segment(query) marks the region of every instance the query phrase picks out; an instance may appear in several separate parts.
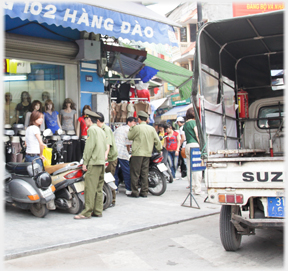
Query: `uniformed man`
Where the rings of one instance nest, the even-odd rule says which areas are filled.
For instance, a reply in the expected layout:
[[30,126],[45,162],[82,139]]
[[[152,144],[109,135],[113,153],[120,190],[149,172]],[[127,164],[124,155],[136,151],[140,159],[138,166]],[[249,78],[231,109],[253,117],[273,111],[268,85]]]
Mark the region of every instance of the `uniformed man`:
[[[138,111],[138,119],[139,125],[132,126],[129,130],[128,135],[128,139],[133,141],[132,146],[132,155],[130,161],[131,188],[132,192],[128,197],[134,197],[138,198],[139,196],[143,197],[147,197],[148,191],[148,182],[149,162],[153,149],[154,145],[157,150],[161,153],[162,145],[157,134],[155,129],[151,126],[147,125],[146,121],[149,117],[149,115],[143,111]],[[138,191],[138,185],[139,179],[140,177],[141,187],[140,194]]]
[[103,195],[102,191],[104,182],[105,158],[105,153],[107,149],[106,140],[106,135],[103,130],[98,127],[96,123],[100,116],[94,112],[88,109],[83,112],[85,113],[84,118],[86,124],[88,128],[87,133],[87,137],[83,155],[83,171],[87,171],[85,175],[85,188],[84,192],[85,198],[85,209],[79,214],[73,217],[76,219],[86,219],[92,217],[90,216],[102,217],[103,205]]
[[[105,170],[106,173],[110,172],[114,176],[117,164],[118,158],[117,160],[118,154],[117,147],[116,145],[114,136],[112,131],[110,127],[105,124],[104,121],[105,120],[103,114],[99,112],[95,112],[101,117],[97,120],[97,123],[98,127],[102,129],[105,133],[106,135],[106,139],[107,149],[105,157],[109,163],[106,169]],[[111,206],[109,207],[114,207],[116,203],[116,190],[115,190],[111,188],[113,197]]]

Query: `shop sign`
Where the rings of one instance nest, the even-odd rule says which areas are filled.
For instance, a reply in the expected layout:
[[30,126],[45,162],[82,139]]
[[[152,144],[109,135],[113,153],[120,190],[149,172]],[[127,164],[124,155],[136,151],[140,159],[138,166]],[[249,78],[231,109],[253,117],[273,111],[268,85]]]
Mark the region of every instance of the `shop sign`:
[[19,18],[23,20],[36,21],[40,23],[46,23],[49,25],[61,26],[65,28],[68,27],[82,31],[97,33],[104,35],[113,36],[117,38],[121,37],[125,39],[134,40],[143,42],[167,44],[171,46],[178,46],[178,44],[173,27],[163,23],[152,20],[146,19],[123,13],[120,13],[111,9],[107,9],[96,6],[79,3],[63,2],[62,3],[33,1],[13,2],[4,1],[4,15],[8,15],[12,18]]
[[191,103],[190,96],[188,99],[184,100],[181,99],[180,94],[175,94],[170,96],[172,105],[173,107],[176,106],[184,105],[189,104]]
[[261,13],[279,10],[281,10],[285,8],[284,3],[278,2],[279,3],[273,2],[257,2],[259,3],[252,2],[254,3],[248,2],[244,2],[240,3],[233,3],[233,17],[244,16],[248,15]]
[[93,82],[93,77],[89,75],[86,75],[86,82]]

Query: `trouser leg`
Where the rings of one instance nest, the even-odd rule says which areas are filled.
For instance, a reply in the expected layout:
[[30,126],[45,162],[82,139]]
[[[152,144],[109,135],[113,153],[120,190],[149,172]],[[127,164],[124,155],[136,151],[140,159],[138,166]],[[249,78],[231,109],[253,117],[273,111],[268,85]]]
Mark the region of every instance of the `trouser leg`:
[[148,181],[149,165],[150,157],[143,157],[142,161],[140,177],[141,188],[140,193],[142,195],[147,196],[148,192]]
[[173,151],[169,151],[168,154],[171,159],[172,164],[171,166],[171,170],[173,178],[175,178],[175,152]]
[[100,167],[98,170],[99,177],[99,181],[96,190],[96,194],[94,207],[93,211],[95,215],[101,215],[103,210],[103,194],[104,176],[105,167],[104,165],[102,166],[98,166]]
[[119,162],[122,170],[123,176],[123,177],[125,185],[125,188],[130,191],[131,191],[131,183],[130,168],[129,161],[127,160],[122,159],[118,159],[118,164]]
[[[102,209],[103,211],[103,198],[102,189],[100,194],[100,190],[99,192],[101,179],[103,178],[103,182],[104,180],[104,164],[103,166],[97,165],[89,165],[87,171],[85,175],[85,187],[84,191],[85,201],[85,207],[83,211],[82,210],[81,215],[88,217],[90,217],[92,212],[97,210],[98,212]],[[103,183],[102,186],[103,188]],[[97,205],[99,206],[94,206]]]
[[142,162],[142,158],[144,157],[136,156],[132,156],[130,159],[130,167],[131,185],[131,190],[133,195],[137,196],[139,195],[138,188],[139,179],[141,168]]

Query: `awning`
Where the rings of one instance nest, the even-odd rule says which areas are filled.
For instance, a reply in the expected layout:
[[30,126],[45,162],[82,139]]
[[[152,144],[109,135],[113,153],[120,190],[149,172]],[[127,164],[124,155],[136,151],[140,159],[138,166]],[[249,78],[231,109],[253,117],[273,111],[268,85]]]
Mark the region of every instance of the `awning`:
[[177,106],[168,111],[162,115],[161,116],[161,120],[172,120],[177,119],[177,116],[178,112],[188,106],[186,105],[182,105],[184,106]]
[[57,2],[47,3],[38,1],[32,2],[4,2],[4,15],[8,15],[12,18],[19,18],[22,20],[36,21],[40,23],[45,23],[58,26],[67,27],[81,31],[91,32],[98,34],[106,35],[110,37],[120,38],[158,44],[167,44],[170,46],[178,46],[178,45],[172,25],[178,25],[167,18],[155,13],[141,4],[128,1],[105,1],[93,0],[90,5],[82,3],[71,2],[55,3]]
[[169,83],[178,88],[182,99],[187,99],[190,97],[192,89],[192,78],[193,72],[184,68],[154,56],[147,53],[147,57],[144,63],[147,67],[148,66],[152,67],[158,70],[157,77]]
[[162,98],[160,99],[154,100],[150,102],[151,107],[153,104],[154,110],[156,110],[168,99],[166,98]]
[[182,109],[177,112],[177,117],[181,117],[179,116],[184,117],[186,116],[186,114],[187,110],[192,107],[193,107],[193,106],[192,102],[191,104],[187,105]]

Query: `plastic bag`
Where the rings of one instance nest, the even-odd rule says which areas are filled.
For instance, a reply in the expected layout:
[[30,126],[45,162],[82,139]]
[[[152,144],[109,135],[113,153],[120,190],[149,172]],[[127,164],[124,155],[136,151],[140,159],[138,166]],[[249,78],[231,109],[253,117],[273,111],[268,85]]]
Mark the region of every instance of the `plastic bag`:
[[44,167],[49,166],[51,165],[52,159],[52,148],[45,148],[43,151],[43,155],[46,159],[43,160]]

